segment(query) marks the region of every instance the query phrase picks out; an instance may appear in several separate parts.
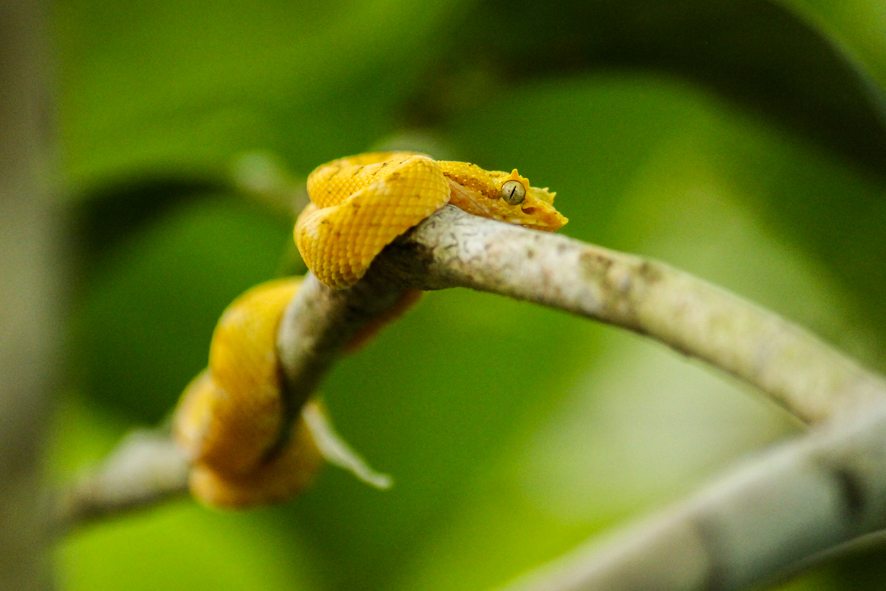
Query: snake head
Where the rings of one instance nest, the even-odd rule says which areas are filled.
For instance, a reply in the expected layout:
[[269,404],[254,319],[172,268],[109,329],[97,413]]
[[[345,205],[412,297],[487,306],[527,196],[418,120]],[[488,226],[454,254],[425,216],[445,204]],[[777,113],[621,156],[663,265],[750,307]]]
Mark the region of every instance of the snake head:
[[543,231],[556,231],[568,222],[568,219],[556,210],[553,203],[556,194],[548,189],[535,187],[515,169],[508,173],[500,171],[486,171],[472,164],[456,162],[439,162],[450,184],[451,203],[472,214],[495,219],[501,221]]
[[521,176],[516,168],[511,173],[500,180],[499,192],[501,196],[503,221],[545,231],[556,231],[567,223],[568,219],[555,209],[553,203],[557,193],[550,191],[547,187],[543,188],[533,187],[527,178]]

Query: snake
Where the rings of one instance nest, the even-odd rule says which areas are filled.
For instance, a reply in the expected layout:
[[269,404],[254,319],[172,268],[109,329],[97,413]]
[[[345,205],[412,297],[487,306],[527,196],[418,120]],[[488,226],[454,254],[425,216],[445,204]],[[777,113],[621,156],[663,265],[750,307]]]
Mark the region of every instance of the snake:
[[[302,277],[289,277],[263,282],[237,297],[222,313],[211,338],[208,366],[186,386],[173,415],[173,433],[189,462],[189,486],[192,496],[205,505],[222,508],[238,508],[284,501],[305,488],[323,463],[323,456],[302,414],[288,420],[282,382],[283,373],[276,347],[277,331],[286,308],[301,284]],[[534,186],[514,168],[511,172],[487,170],[468,162],[438,160],[417,152],[371,152],[333,160],[316,168],[306,179],[310,202],[297,218],[293,231],[294,241],[309,271],[322,283],[335,290],[347,289],[358,282],[387,245],[449,203],[473,215],[544,231],[556,231],[569,221],[553,207],[555,192]],[[310,400],[311,409],[322,412],[316,399]],[[279,445],[282,433],[288,433],[285,445]]]

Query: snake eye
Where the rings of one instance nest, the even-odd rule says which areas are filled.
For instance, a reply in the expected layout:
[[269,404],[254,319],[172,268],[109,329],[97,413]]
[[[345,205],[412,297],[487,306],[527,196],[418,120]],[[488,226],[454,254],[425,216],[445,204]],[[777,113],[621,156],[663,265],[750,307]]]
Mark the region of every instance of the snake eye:
[[504,183],[501,188],[501,195],[505,202],[515,205],[523,202],[526,191],[524,186],[520,181],[514,180],[509,180]]

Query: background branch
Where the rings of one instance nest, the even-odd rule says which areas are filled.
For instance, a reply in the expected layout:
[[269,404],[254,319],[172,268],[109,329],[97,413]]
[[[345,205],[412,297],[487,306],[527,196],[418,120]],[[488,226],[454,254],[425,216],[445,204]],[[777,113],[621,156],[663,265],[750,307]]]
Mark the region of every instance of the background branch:
[[886,404],[874,404],[846,420],[829,423],[792,442],[769,449],[687,499],[622,531],[619,535],[602,543],[594,541],[506,587],[503,591],[625,591],[655,589],[660,591],[737,590],[765,581],[809,557],[886,526]]

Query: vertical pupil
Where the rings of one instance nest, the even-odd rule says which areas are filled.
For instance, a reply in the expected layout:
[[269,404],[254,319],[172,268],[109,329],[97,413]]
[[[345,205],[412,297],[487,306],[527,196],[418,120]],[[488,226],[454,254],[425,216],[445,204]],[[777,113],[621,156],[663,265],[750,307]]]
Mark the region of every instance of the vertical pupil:
[[504,200],[510,204],[516,204],[522,202],[525,191],[521,183],[514,181],[508,181],[502,186],[501,193]]

